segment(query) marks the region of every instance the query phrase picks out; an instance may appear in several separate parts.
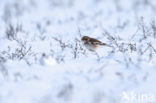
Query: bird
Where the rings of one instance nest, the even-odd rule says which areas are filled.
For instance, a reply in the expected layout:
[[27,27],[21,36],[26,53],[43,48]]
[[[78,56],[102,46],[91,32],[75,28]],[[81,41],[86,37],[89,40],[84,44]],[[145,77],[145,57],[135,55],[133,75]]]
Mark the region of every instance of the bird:
[[113,47],[109,45],[98,40],[94,38],[92,38],[88,36],[83,36],[81,39],[81,40],[86,48],[91,51],[95,51],[101,47],[102,46],[104,46]]

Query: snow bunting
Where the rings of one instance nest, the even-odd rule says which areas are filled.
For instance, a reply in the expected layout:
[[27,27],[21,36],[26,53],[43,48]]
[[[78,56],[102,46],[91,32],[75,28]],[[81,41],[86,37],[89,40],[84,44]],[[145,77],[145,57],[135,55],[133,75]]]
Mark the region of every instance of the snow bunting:
[[81,39],[86,48],[90,50],[91,51],[95,51],[102,46],[105,46],[112,47],[110,46],[109,45],[98,40],[97,39],[86,36],[83,36]]

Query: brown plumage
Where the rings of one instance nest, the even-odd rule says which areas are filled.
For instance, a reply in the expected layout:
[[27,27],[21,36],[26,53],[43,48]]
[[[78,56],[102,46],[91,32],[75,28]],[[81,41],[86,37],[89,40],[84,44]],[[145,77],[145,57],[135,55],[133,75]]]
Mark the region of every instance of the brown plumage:
[[98,40],[97,39],[86,36],[83,36],[81,40],[82,40],[83,43],[86,47],[88,49],[92,51],[98,50],[97,49],[101,46],[109,46],[109,45]]

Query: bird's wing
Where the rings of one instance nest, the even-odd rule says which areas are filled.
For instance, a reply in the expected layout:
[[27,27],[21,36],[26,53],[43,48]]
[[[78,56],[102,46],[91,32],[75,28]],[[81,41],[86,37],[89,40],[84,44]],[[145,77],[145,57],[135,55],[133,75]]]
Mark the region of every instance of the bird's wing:
[[91,37],[91,41],[94,41],[90,43],[97,45],[95,44],[100,45],[107,45],[107,44],[100,41],[96,39],[92,38]]

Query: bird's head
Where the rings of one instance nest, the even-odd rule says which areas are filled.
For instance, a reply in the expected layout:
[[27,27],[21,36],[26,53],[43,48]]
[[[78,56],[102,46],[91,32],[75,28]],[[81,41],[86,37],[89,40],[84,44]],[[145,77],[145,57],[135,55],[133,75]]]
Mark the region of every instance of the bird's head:
[[81,40],[84,41],[88,41],[89,39],[89,37],[87,36],[83,36]]

